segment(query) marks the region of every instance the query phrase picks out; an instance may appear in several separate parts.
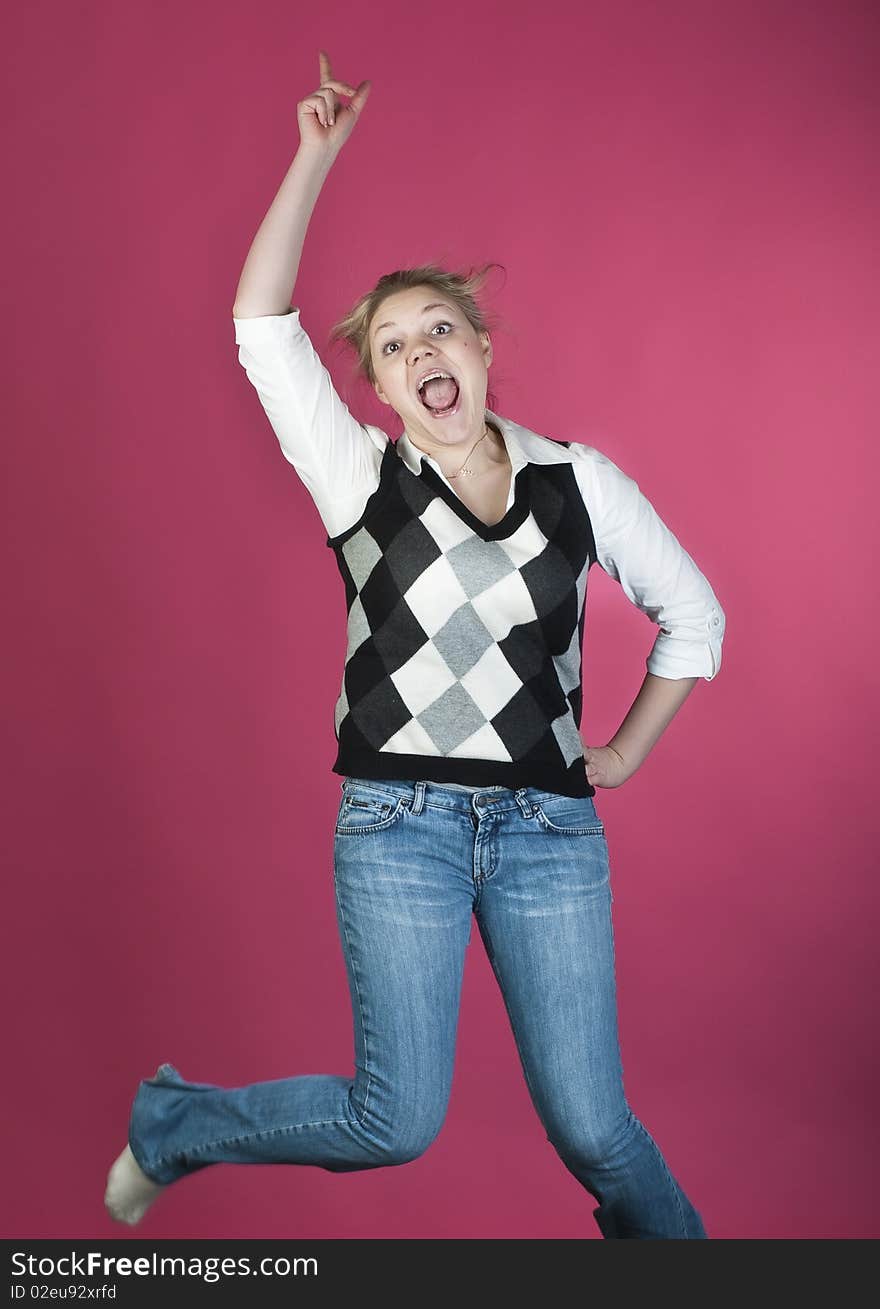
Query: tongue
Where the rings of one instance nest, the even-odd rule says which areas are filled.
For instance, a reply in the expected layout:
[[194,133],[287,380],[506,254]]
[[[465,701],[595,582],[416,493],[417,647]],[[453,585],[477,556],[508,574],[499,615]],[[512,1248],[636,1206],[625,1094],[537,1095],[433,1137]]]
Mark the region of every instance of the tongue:
[[436,378],[428,381],[423,389],[422,394],[423,403],[433,410],[443,410],[449,408],[454,404],[458,390],[457,384],[451,379],[441,378]]

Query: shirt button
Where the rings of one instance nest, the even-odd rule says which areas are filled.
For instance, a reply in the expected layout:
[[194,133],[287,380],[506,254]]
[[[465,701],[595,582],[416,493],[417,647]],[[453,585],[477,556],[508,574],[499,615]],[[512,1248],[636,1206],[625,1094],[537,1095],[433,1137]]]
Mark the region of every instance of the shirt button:
[[717,627],[720,623],[720,618],[716,616],[712,620],[712,625]]

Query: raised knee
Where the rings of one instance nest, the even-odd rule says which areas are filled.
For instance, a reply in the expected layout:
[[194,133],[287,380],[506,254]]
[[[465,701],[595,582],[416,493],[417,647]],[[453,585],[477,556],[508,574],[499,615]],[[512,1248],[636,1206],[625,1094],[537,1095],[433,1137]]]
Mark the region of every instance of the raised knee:
[[383,1145],[384,1162],[390,1165],[399,1165],[411,1162],[423,1155],[434,1141],[439,1133],[439,1127],[431,1127],[417,1133],[411,1131],[391,1138]]
[[327,1171],[343,1173],[378,1169],[390,1166],[401,1165],[415,1160],[424,1152],[436,1137],[436,1132],[419,1137],[384,1135],[380,1138],[372,1134],[362,1140],[362,1149],[357,1159],[349,1159],[328,1161],[319,1165]]
[[386,1097],[385,1101],[372,1105],[352,1122],[352,1128],[360,1143],[361,1168],[375,1168],[405,1164],[413,1161],[422,1155],[437,1138],[446,1115],[448,1095],[438,1093],[432,1096],[424,1092],[418,1097]]
[[444,1113],[428,1113],[417,1118],[409,1117],[390,1121],[386,1120],[380,1124],[365,1121],[362,1126],[369,1138],[371,1154],[375,1160],[374,1167],[406,1164],[420,1157],[436,1139],[442,1126]]

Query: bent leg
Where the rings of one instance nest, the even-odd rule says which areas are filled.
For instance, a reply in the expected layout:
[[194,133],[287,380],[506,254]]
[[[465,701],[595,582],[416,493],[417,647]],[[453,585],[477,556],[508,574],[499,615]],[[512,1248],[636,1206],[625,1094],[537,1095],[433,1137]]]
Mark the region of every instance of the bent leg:
[[353,1010],[355,1075],[304,1074],[232,1088],[185,1080],[171,1064],[162,1064],[153,1078],[141,1082],[132,1109],[128,1143],[139,1165],[150,1179],[163,1184],[217,1162],[310,1164],[338,1173],[407,1162],[423,1152],[441,1129],[450,1092],[465,950],[470,930],[472,898],[466,878],[458,878],[442,854],[444,835],[425,811],[416,816],[403,807],[391,824],[375,829],[337,828],[334,853],[334,880],[338,921]]

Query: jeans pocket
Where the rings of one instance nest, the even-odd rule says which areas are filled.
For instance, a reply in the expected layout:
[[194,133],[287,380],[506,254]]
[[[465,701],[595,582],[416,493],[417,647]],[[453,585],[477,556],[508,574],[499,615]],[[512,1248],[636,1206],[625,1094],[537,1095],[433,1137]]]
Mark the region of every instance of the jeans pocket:
[[352,785],[346,782],[337,815],[335,831],[337,835],[361,835],[385,830],[398,821],[405,808],[404,798],[382,790],[381,786]]
[[580,835],[605,838],[604,824],[597,814],[592,797],[573,797],[557,794],[543,793],[533,803],[534,813],[548,832],[569,835]]

